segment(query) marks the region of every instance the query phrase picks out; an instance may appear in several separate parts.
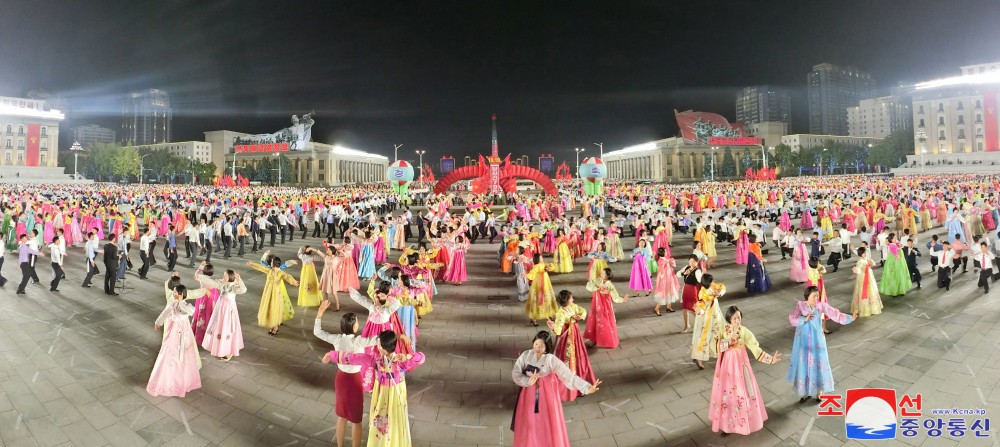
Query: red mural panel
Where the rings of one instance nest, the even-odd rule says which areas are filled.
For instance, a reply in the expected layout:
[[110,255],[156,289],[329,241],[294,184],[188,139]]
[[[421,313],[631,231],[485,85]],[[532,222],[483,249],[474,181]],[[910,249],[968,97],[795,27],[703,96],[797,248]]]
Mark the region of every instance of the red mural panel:
[[25,163],[26,166],[39,166],[40,150],[40,124],[28,124],[27,141]]

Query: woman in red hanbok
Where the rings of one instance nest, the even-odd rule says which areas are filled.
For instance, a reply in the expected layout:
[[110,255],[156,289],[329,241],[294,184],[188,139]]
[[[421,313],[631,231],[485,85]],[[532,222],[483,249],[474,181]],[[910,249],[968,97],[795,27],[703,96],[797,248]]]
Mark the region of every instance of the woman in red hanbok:
[[[575,304],[572,294],[567,290],[561,290],[557,296],[557,302],[560,307],[555,316],[554,321],[547,321],[549,327],[558,338],[555,354],[558,359],[564,362],[574,374],[590,383],[596,381],[583,338],[578,326],[577,322],[586,319],[587,313],[585,309]],[[563,401],[572,401],[583,394],[578,391],[563,387],[559,392]]]
[[606,268],[599,278],[589,281],[586,287],[588,291],[593,292],[592,299],[591,315],[587,322],[584,337],[599,347],[616,348],[619,344],[616,319],[614,313],[613,303],[623,303],[627,301],[629,295],[620,296],[611,280],[612,276],[610,268]]

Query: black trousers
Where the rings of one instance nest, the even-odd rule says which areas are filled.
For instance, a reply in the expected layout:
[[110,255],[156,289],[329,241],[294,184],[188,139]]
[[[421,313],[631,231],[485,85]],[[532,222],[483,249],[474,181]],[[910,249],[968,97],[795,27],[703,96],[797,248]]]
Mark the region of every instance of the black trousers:
[[205,243],[206,254],[206,258],[205,261],[207,262],[211,262],[211,257],[213,250],[213,241],[206,240]]
[[238,236],[239,248],[238,252],[238,256],[242,257],[245,253],[245,246],[246,236]]
[[[274,248],[275,244],[277,233],[277,228],[276,228],[272,226],[270,230],[270,246]],[[284,243],[284,237],[282,234],[282,243]]]
[[[319,221],[317,220],[318,221],[314,221],[314,225],[312,235],[312,237],[316,238],[320,237],[321,233],[321,226]],[[303,234],[303,238],[305,237]]]
[[104,290],[106,294],[114,293],[114,290],[118,274],[118,265],[110,265],[106,264],[105,267],[106,267],[104,283]]
[[82,284],[84,286],[89,286],[95,274],[99,273],[95,263],[87,261],[87,274]]
[[336,224],[332,222],[328,222],[327,224],[326,222],[326,238],[330,239],[331,238],[335,238],[336,236],[336,232],[337,226]]
[[302,233],[301,239],[305,239],[307,234],[307,227],[305,223],[304,222],[300,222],[299,227],[299,229]]
[[35,269],[35,264],[37,260],[37,256],[31,254],[30,259],[31,275],[31,279],[36,283],[40,282],[40,280],[37,275],[37,273]]
[[150,265],[155,265],[157,261],[156,262],[155,255],[155,251],[156,241],[154,240],[150,242],[149,247],[149,257]]
[[140,277],[141,278],[145,278],[150,266],[150,260],[149,256],[147,256],[145,251],[140,250],[140,257],[142,264],[138,272]]
[[61,280],[64,274],[63,268],[60,264],[56,263],[51,263],[53,269],[54,277],[50,284],[50,291],[56,291]]
[[184,244],[185,248],[186,258],[190,258],[192,255],[192,246],[190,237],[186,236]]
[[979,282],[978,280],[977,288],[981,287],[985,289],[985,292],[989,293],[989,287],[992,275],[992,269],[983,269],[980,273]]
[[169,271],[173,271],[174,267],[175,267],[178,256],[176,248],[168,250],[167,259],[168,260],[167,269]]
[[224,259],[228,259],[231,255],[232,243],[232,236],[223,236],[224,255]]
[[827,265],[831,265],[833,266],[835,271],[839,269],[839,264],[841,261],[841,257],[842,259],[841,253],[831,253],[828,259],[827,264]]
[[938,288],[950,288],[951,278],[950,279],[951,268],[948,266],[939,266],[937,270],[937,284]]
[[967,269],[968,259],[967,255],[955,260],[953,262],[953,269],[957,269],[961,265],[963,269],[963,272],[968,270]]
[[[0,286],[4,286],[7,281],[7,279],[1,275],[3,274],[1,272],[0,274]],[[2,270],[3,261],[4,261],[3,257],[0,257],[0,270]]]
[[17,289],[17,293],[25,293],[25,288],[29,280],[36,275],[33,270],[29,261],[20,263],[20,267],[22,274],[22,279]]

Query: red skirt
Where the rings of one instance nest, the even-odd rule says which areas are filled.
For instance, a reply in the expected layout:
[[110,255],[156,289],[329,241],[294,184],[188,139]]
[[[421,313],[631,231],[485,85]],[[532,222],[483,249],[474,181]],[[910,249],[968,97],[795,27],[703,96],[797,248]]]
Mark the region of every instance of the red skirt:
[[683,289],[682,296],[682,303],[684,309],[690,311],[695,312],[695,306],[698,300],[698,294],[700,290],[700,285],[685,284]]
[[363,415],[364,397],[362,386],[362,378],[360,373],[346,373],[338,369],[335,381],[335,411],[337,416],[343,418],[352,423],[356,424],[361,423]]

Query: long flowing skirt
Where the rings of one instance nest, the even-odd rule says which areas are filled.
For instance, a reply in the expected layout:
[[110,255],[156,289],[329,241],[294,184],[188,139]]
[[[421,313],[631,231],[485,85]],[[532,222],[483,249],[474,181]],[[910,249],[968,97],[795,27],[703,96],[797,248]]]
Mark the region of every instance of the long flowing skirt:
[[656,284],[653,293],[654,300],[661,305],[677,303],[681,301],[680,285],[679,281],[670,264],[666,264],[666,266],[659,271],[656,276]]
[[410,436],[407,397],[407,388],[404,380],[396,384],[390,385],[380,383],[372,390],[371,411],[369,415],[368,447],[398,447],[411,446],[412,442]]
[[653,288],[647,260],[645,256],[639,255],[634,257],[629,283],[630,289],[638,291],[651,291]]
[[692,341],[692,358],[697,360],[706,361],[711,357],[718,355],[715,341],[715,336],[718,331],[723,320],[722,315],[717,302],[715,302],[703,315],[696,315],[693,326]]
[[854,292],[852,297],[851,312],[857,311],[860,317],[868,317],[872,315],[880,314],[883,307],[874,274],[870,269],[866,272],[856,277]]
[[549,318],[556,314],[557,308],[554,293],[550,281],[545,277],[540,277],[532,281],[529,287],[529,295],[525,303],[524,311],[530,320],[540,320]]
[[880,293],[889,296],[900,296],[906,294],[912,286],[908,267],[905,260],[889,254],[886,260],[883,272],[878,287]]
[[[583,338],[576,322],[571,322],[566,324],[558,340],[555,351],[556,357],[563,361],[572,372],[589,383],[594,383],[596,379],[590,363],[585,344]],[[576,390],[572,390],[563,386],[559,388],[562,401],[572,401],[583,394]]]
[[451,263],[447,268],[444,279],[446,282],[459,283],[466,281],[467,277],[465,254],[465,252],[457,249],[451,259]]
[[[405,333],[399,318],[396,314],[392,314],[389,320],[385,323],[375,323],[370,320],[367,321],[362,331],[361,337],[378,337],[381,332],[388,330],[396,333],[397,335]],[[376,377],[376,371],[372,365],[362,366],[361,372],[363,388],[365,392],[371,392],[374,388],[377,382]],[[413,354],[414,351],[401,342],[397,342],[395,352],[398,354]],[[372,354],[378,353],[377,347],[368,347],[365,351]]]
[[584,334],[584,338],[593,341],[598,347],[611,348],[619,347],[619,340],[615,315],[612,301],[610,295],[598,292],[594,292],[589,316],[588,316]]
[[573,265],[574,259],[573,254],[566,242],[560,242],[557,246],[553,262],[555,265],[554,271],[558,273],[571,273],[573,270]]
[[736,264],[741,265],[746,265],[749,255],[749,243],[748,238],[745,234],[741,234],[736,241]]
[[763,428],[763,424],[767,417],[765,406],[744,345],[729,349],[721,354],[715,370],[709,409],[709,418],[712,422],[712,431],[748,435]]
[[539,379],[534,386],[525,387],[521,388],[515,408],[511,427],[514,433],[513,445],[520,447],[566,447],[570,446],[559,390],[564,387],[553,373]]
[[806,253],[804,244],[800,243],[794,247],[791,261],[790,278],[793,282],[800,283],[805,282],[808,278],[808,256]]
[[599,258],[594,258],[590,260],[590,265],[588,269],[588,281],[599,277],[601,272],[609,266],[606,260]]
[[342,292],[347,291],[350,287],[357,290],[360,289],[360,283],[358,271],[351,258],[343,257],[340,260],[341,267],[334,283],[336,292]]
[[547,230],[544,237],[543,246],[543,253],[547,254],[551,254],[555,251],[557,246],[555,238],[552,230]]
[[700,285],[685,284],[683,288],[682,297],[683,308],[688,311],[695,312],[695,306],[698,300],[698,294],[700,290]]
[[401,306],[397,311],[397,317],[398,317],[404,333],[410,338],[412,349],[416,351],[418,330],[416,323],[417,314],[415,307],[407,305],[409,306]]
[[791,227],[791,223],[790,218],[787,211],[782,211],[781,215],[779,219],[779,226],[782,230],[782,231],[786,232],[790,231]]
[[195,311],[192,320],[192,329],[195,339],[197,345],[202,345],[206,333],[209,326],[209,322],[214,312],[214,308],[219,296],[219,291],[216,289],[211,289],[209,293],[196,300],[195,307]]
[[153,396],[169,396],[184,397],[187,392],[200,388],[201,384],[199,369],[198,348],[194,340],[194,336],[186,319],[170,319],[164,327],[165,335],[146,388],[147,392]]
[[319,288],[321,293],[332,294],[337,292],[337,282],[339,278],[339,270],[341,269],[342,259],[338,257],[329,262],[325,262],[323,270],[319,280]]
[[814,318],[796,328],[792,351],[789,360],[789,366],[785,379],[793,385],[798,396],[815,396],[821,392],[832,392],[834,388],[834,382],[828,356],[826,339],[821,327],[821,319]]
[[240,350],[244,348],[244,340],[235,296],[223,296],[217,301],[208,324],[203,341],[201,345],[213,356],[217,357],[238,356]]
[[338,417],[341,417],[352,423],[360,423],[362,419],[364,410],[364,393],[360,373],[346,373],[338,369],[335,380],[335,412]]
[[769,275],[764,265],[757,257],[753,255],[749,257],[746,272],[745,286],[749,294],[758,293],[763,293],[769,290],[772,285]]
[[374,249],[371,244],[363,244],[361,250],[359,261],[358,273],[361,278],[370,278],[374,276],[375,272],[375,266]]
[[315,268],[314,262],[302,263],[299,287],[298,292],[297,305],[305,307],[313,307],[317,306],[321,303],[323,298]]
[[804,230],[813,228],[814,224],[811,212],[808,208],[802,211],[802,215],[800,221],[800,227]]

